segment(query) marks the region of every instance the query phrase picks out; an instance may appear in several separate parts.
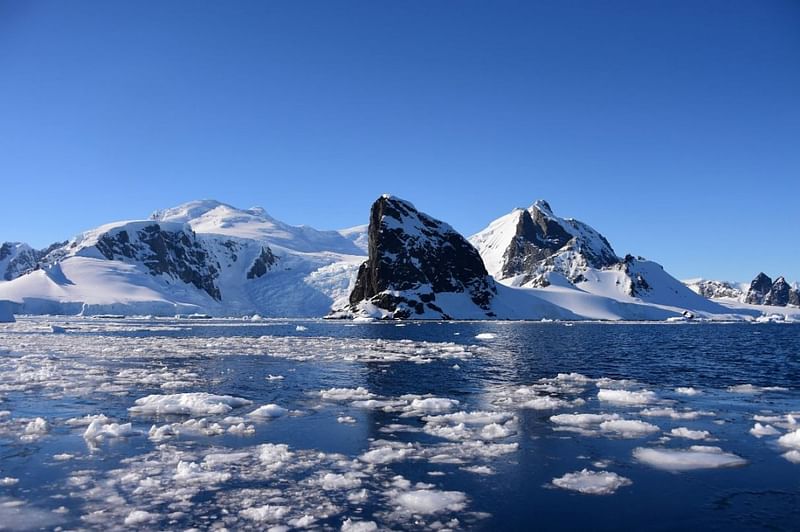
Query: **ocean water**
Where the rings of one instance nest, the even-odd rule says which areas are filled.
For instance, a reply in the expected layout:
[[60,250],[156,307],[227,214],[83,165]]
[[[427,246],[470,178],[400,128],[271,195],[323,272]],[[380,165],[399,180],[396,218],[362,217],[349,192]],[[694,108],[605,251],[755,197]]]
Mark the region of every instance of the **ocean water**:
[[22,318],[15,324],[0,325],[0,529],[174,529],[489,530],[615,530],[624,529],[797,530],[800,525],[800,378],[800,324],[639,324],[490,322],[368,323],[285,321]]

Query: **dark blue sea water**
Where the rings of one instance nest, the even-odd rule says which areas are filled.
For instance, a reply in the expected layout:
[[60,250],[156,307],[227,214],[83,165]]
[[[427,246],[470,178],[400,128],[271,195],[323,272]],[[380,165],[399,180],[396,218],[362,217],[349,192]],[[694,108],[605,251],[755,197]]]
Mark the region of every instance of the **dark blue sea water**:
[[[794,530],[800,529],[800,465],[791,461],[792,439],[779,439],[800,429],[800,324],[441,323],[353,323],[320,321],[54,320],[30,318],[0,329],[0,480],[0,529],[265,529],[273,527],[324,529],[368,529],[591,530],[647,529]],[[141,397],[200,393],[238,397],[251,403],[180,414],[131,409]],[[733,457],[725,467],[662,468],[636,450],[686,450],[691,461],[704,451],[691,446],[717,447],[705,455]],[[615,473],[624,483],[600,495],[554,486],[554,480],[582,471]],[[551,418],[563,414],[603,414],[611,424],[560,425]],[[255,418],[246,414],[267,403],[277,405],[277,418]],[[81,417],[102,414],[107,418],[96,425],[103,435],[85,437],[89,421]],[[775,432],[759,437],[751,433],[756,418]],[[607,390],[623,402],[600,400],[599,390]],[[634,421],[633,433],[620,429],[617,420]],[[47,330],[50,322],[65,327],[64,335]]]

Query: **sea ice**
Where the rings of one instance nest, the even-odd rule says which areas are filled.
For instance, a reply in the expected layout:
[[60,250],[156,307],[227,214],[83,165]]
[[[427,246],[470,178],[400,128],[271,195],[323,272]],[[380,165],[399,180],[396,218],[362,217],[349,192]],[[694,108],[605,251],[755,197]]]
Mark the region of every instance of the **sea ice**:
[[633,455],[638,461],[655,468],[674,472],[701,469],[732,467],[745,465],[747,461],[737,455],[725,452],[718,447],[704,446],[692,446],[688,449],[646,448],[637,448],[633,451]]
[[135,405],[128,410],[134,415],[190,415],[194,416],[218,414],[226,414],[235,408],[252,404],[249,400],[237,397],[225,395],[216,395],[201,392],[183,393],[165,395],[150,395],[136,400]]
[[648,390],[634,391],[611,389],[600,389],[597,396],[600,401],[608,402],[613,404],[634,405],[648,404],[654,402],[657,398],[655,393]]
[[677,387],[674,391],[679,394],[689,396],[694,396],[702,394],[702,392],[692,387]]
[[759,438],[766,436],[773,436],[781,433],[776,428],[771,425],[767,424],[766,425],[756,422],[753,427],[749,430],[750,434]]
[[492,333],[480,333],[475,336],[476,339],[484,340],[495,339],[496,335]]
[[268,404],[262,406],[251,412],[246,415],[250,417],[265,418],[277,418],[282,416],[286,414],[288,410],[275,404]]
[[601,422],[599,426],[600,430],[604,432],[612,432],[624,438],[635,438],[645,436],[661,430],[658,426],[645,422],[637,420],[619,419]]
[[461,511],[466,505],[466,496],[464,493],[455,491],[443,491],[428,489],[421,489],[401,493],[394,498],[395,502],[401,507],[411,513],[424,515],[438,513],[446,510],[453,511]]
[[366,388],[360,387],[355,388],[332,388],[320,391],[319,395],[322,399],[330,401],[342,401],[365,400],[375,397],[375,394],[371,393]]
[[693,440],[705,440],[710,438],[711,436],[710,432],[703,430],[692,430],[686,427],[678,427],[671,430],[669,434],[674,437],[678,437]]
[[561,477],[552,480],[552,484],[560,488],[576,491],[584,494],[597,495],[608,495],[612,494],[621,487],[631,485],[632,481],[615,473],[606,471],[592,471],[584,469],[578,472],[568,473]]
[[778,440],[778,444],[784,447],[796,449],[800,450],[800,429],[797,429],[792,432],[786,434],[782,436]]

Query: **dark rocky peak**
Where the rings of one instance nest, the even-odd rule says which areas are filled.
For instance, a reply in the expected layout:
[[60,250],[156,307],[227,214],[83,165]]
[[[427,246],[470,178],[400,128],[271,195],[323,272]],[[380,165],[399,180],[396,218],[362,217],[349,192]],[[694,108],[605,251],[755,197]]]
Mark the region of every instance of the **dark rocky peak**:
[[763,303],[767,305],[779,306],[796,305],[800,304],[800,293],[796,290],[781,276],[774,282],[764,297]]
[[496,291],[493,280],[489,277],[478,252],[467,240],[447,224],[417,210],[410,202],[384,194],[371,207],[368,235],[369,258],[359,269],[355,286],[350,296],[351,310],[358,311],[365,303],[379,308],[387,317],[408,318],[425,314],[446,318],[452,317],[448,309],[437,305],[437,293],[462,293],[487,316],[491,316],[491,301]]
[[760,272],[751,283],[745,298],[745,302],[749,304],[763,304],[767,293],[771,290],[773,283],[771,278],[762,272]]

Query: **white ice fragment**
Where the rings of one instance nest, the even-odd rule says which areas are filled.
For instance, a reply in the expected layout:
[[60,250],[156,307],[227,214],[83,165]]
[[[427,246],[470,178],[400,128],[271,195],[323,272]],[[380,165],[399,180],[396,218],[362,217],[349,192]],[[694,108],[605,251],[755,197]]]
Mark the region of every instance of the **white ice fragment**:
[[152,513],[142,510],[134,510],[129,513],[124,520],[124,525],[129,526],[133,526],[142,525],[146,523],[151,523],[159,518],[159,514]]
[[464,493],[455,491],[443,491],[428,489],[422,489],[401,493],[394,498],[395,502],[402,508],[413,514],[425,515],[438,513],[446,510],[453,511],[461,511],[466,505],[466,496]]
[[645,436],[661,430],[658,426],[645,422],[637,420],[619,419],[615,420],[610,420],[600,423],[599,428],[604,432],[612,432],[624,438],[635,438]]
[[451,409],[459,404],[458,400],[434,397],[428,397],[430,398],[418,399],[413,399],[408,409],[414,413],[427,414],[438,414],[450,411]]
[[749,430],[750,434],[759,438],[766,436],[773,436],[781,433],[776,428],[771,425],[767,424],[763,424],[756,422],[753,427]]
[[692,446],[688,449],[644,448],[636,448],[633,452],[633,456],[639,461],[654,468],[677,472],[698,469],[705,469],[731,467],[746,465],[747,461],[737,455],[725,452],[718,447],[704,446]]
[[797,429],[792,432],[790,432],[782,436],[778,440],[778,444],[784,447],[796,449],[800,450],[800,429]]
[[282,520],[291,510],[289,506],[275,505],[268,504],[263,506],[247,508],[240,511],[239,515],[248,519],[258,522],[273,523]]
[[552,480],[553,485],[560,488],[576,491],[580,493],[592,495],[608,495],[612,494],[621,487],[631,485],[632,481],[615,473],[606,471],[591,471],[586,468],[581,471],[568,473],[561,477]]
[[371,450],[364,453],[359,457],[361,461],[371,464],[385,464],[404,460],[409,452],[404,449],[395,449],[389,446],[383,446]]
[[711,436],[710,432],[703,430],[692,430],[686,427],[678,427],[671,430],[669,434],[674,437],[678,437],[693,440],[704,440],[710,438]]
[[782,454],[782,457],[788,461],[795,464],[800,464],[800,451],[793,449]]
[[378,528],[377,524],[373,521],[354,521],[348,517],[342,524],[341,528],[341,532],[376,532]]
[[268,404],[262,406],[251,412],[246,415],[250,417],[265,418],[277,418],[285,415],[288,411],[287,409],[275,404]]
[[0,478],[0,486],[11,486],[16,484],[19,482],[19,478],[9,477],[2,477],[4,478]]
[[356,419],[350,416],[341,416],[337,417],[337,423],[348,424],[354,424],[356,423]]
[[593,425],[598,425],[604,422],[621,419],[618,414],[602,414],[574,413],[572,414],[562,414],[551,416],[550,421],[558,425],[562,425],[582,427],[587,427]]
[[139,415],[162,415],[166,414],[199,416],[203,415],[226,414],[235,408],[252,404],[249,400],[237,397],[225,395],[216,395],[203,392],[194,392],[163,395],[151,395],[135,400],[135,406],[128,409],[131,413]]
[[46,420],[40,417],[37,417],[26,425],[23,435],[19,438],[23,441],[30,442],[38,439],[49,432],[50,427]]
[[766,392],[772,392],[787,391],[787,388],[778,386],[764,387],[754,385],[747,383],[749,384],[744,384],[732,386],[728,387],[728,391],[732,393],[745,394],[758,394]]
[[132,423],[121,424],[108,422],[100,419],[95,419],[89,425],[83,435],[84,438],[91,448],[107,439],[119,438],[131,436],[138,433],[132,429]]
[[284,378],[284,376],[279,375],[275,375],[269,374],[266,378],[266,380],[271,381],[279,380],[283,380]]
[[363,387],[358,387],[356,388],[332,388],[320,391],[319,395],[322,399],[332,401],[341,401],[364,400],[372,398],[376,396]]
[[654,392],[647,390],[635,391],[611,389],[600,389],[596,397],[601,401],[617,404],[626,404],[635,405],[648,404],[653,402],[658,398]]
[[682,395],[691,396],[695,396],[700,394],[703,392],[692,387],[675,387],[675,392]]

